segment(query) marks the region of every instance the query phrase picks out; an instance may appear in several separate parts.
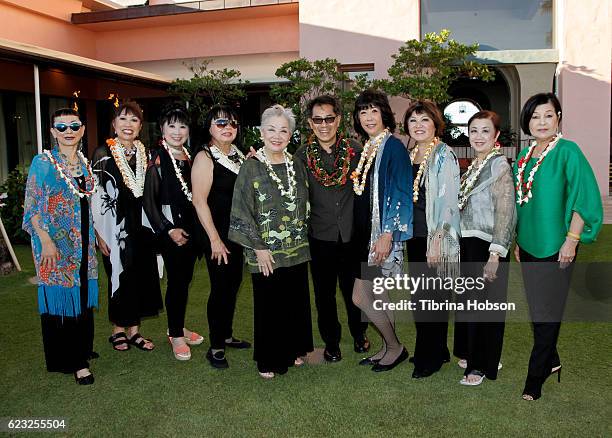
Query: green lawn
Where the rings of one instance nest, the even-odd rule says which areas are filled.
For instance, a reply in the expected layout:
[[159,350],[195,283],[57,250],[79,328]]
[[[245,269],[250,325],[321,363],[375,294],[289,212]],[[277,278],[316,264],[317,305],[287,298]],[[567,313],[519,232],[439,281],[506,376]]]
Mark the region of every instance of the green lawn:
[[[2,364],[0,370],[1,417],[65,417],[69,423],[67,434],[73,436],[364,436],[468,436],[472,435],[531,436],[612,436],[612,325],[608,323],[567,323],[562,327],[559,348],[564,368],[561,385],[551,378],[544,386],[542,400],[530,403],[520,400],[531,344],[530,325],[517,322],[507,324],[503,356],[504,367],[497,381],[487,381],[479,387],[469,388],[457,384],[463,374],[454,360],[433,377],[418,381],[409,378],[413,367],[406,362],[391,372],[377,374],[356,365],[361,356],[352,352],[350,335],[344,337],[342,347],[344,358],[340,363],[306,366],[267,382],[258,376],[250,351],[229,351],[230,370],[222,371],[213,370],[203,358],[208,342],[192,349],[193,359],[187,362],[176,362],[164,337],[166,324],[165,315],[145,321],[141,331],[157,343],[158,348],[149,354],[133,348],[125,353],[114,352],[107,340],[110,328],[106,315],[106,299],[103,293],[96,317],[95,349],[102,356],[91,364],[97,382],[91,387],[78,387],[70,375],[49,374],[45,371],[34,286],[27,281],[34,274],[29,247],[18,247],[17,252],[25,271],[1,278],[0,305]],[[205,304],[208,294],[208,280],[204,262],[197,264],[187,315],[188,327],[207,335]],[[245,275],[235,320],[235,335],[252,340],[252,304],[249,276]],[[605,226],[598,243],[581,248],[581,261],[612,261],[612,226]],[[412,323],[401,323],[398,335],[412,353],[415,333]],[[512,268],[511,289],[518,293],[520,282],[516,265]],[[370,328],[370,336],[376,348],[380,340]],[[100,284],[101,291],[107,290],[103,274]],[[315,345],[322,345],[315,329]]]

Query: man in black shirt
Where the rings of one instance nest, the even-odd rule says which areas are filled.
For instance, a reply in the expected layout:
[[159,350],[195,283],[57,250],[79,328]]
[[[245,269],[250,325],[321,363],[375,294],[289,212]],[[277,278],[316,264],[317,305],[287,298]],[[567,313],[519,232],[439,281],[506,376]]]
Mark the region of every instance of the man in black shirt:
[[341,120],[341,108],[337,99],[324,94],[310,101],[307,108],[308,122],[314,134],[296,151],[295,156],[307,169],[311,210],[309,230],[309,239],[311,255],[311,269],[318,315],[318,327],[325,345],[324,358],[329,362],[336,362],[342,359],[339,345],[341,334],[341,326],[338,320],[336,301],[336,285],[338,281],[344,299],[350,332],[354,340],[354,351],[361,353],[368,352],[370,344],[365,333],[368,322],[362,322],[361,311],[352,303],[352,293],[354,280],[351,262],[351,240],[353,221],[353,192],[350,174],[357,167],[359,146],[353,142],[343,138],[337,133]]

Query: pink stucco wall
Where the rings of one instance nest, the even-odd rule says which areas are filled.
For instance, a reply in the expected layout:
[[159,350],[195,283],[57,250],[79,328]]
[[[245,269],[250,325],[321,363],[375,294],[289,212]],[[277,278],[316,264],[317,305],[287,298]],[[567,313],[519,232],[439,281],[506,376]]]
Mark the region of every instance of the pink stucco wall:
[[419,37],[419,0],[389,0],[382,2],[367,0],[328,0],[324,1],[301,1],[299,7],[300,45],[300,55],[309,59],[335,58],[343,64],[364,63],[375,63],[375,77],[380,78],[385,77],[387,70],[392,63],[391,55],[407,40]]
[[563,134],[568,138],[577,142],[585,153],[593,168],[602,194],[608,195],[608,178],[610,158],[611,79],[612,45],[612,9],[609,1],[587,0],[582,2],[563,1],[563,9],[559,12],[563,14],[563,37],[559,44],[560,55],[559,80],[559,91],[563,108]]
[[199,57],[208,57],[232,55],[286,52],[297,51],[299,47],[299,32],[296,16],[281,16],[251,19],[211,22],[181,26],[161,26],[97,33],[97,59],[111,63],[132,62]]
[[[64,0],[22,0],[18,2],[6,2],[0,3],[0,17],[2,17],[2,24],[0,28],[0,37],[11,40],[92,58],[96,57],[96,37],[93,32],[74,26],[68,21],[72,12],[80,12],[80,1]],[[44,6],[38,13],[33,9],[36,5]]]

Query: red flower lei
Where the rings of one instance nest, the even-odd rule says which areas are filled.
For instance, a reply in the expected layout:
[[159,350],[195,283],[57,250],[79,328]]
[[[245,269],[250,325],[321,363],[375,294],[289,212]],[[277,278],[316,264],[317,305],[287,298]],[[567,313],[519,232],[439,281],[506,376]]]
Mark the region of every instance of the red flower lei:
[[333,170],[330,174],[323,168],[320,154],[320,150],[313,135],[309,138],[306,150],[307,164],[313,175],[318,182],[325,187],[340,186],[346,184],[351,158],[355,156],[354,149],[349,146],[348,140],[340,136],[336,144],[335,157],[333,165]]

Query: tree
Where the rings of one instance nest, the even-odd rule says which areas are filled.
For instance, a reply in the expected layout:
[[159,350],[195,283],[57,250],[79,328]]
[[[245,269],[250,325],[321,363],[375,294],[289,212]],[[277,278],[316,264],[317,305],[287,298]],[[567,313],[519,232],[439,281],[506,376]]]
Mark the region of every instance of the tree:
[[[201,60],[185,64],[193,74],[191,79],[176,79],[169,87],[169,93],[188,104],[190,115],[197,128],[201,129],[207,113],[214,104],[233,104],[245,98],[246,94],[244,87],[249,81],[242,81],[240,71],[234,69],[208,70],[211,60]],[[191,135],[198,140],[200,136],[197,131]]]
[[360,75],[351,83],[347,74],[340,69],[340,64],[336,59],[328,58],[321,60],[310,61],[304,58],[288,62],[280,66],[275,73],[277,77],[285,79],[290,82],[272,85],[271,95],[274,100],[284,106],[291,107],[296,117],[298,129],[304,137],[310,132],[307,122],[306,106],[311,99],[322,94],[329,94],[340,99],[342,106],[342,123],[340,129],[346,133],[351,125],[350,118],[356,96],[370,85],[365,75]]
[[427,33],[421,42],[414,39],[406,42],[392,57],[395,61],[388,71],[390,79],[386,80],[375,81],[374,85],[383,89],[390,95],[405,97],[412,100],[427,99],[441,103],[449,100],[448,90],[452,82],[460,77],[466,76],[489,81],[494,78],[494,74],[486,65],[477,63],[468,59],[478,50],[478,44],[464,45],[450,38],[450,31],[443,29],[439,34],[433,33]]

